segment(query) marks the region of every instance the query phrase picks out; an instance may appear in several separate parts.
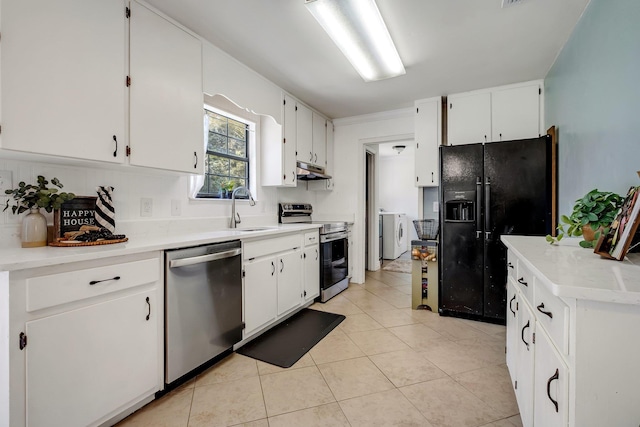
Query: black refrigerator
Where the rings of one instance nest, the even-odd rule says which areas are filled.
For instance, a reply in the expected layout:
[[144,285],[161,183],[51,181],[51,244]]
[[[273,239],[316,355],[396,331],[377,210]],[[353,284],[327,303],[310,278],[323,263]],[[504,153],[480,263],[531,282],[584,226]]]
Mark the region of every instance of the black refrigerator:
[[439,314],[483,320],[498,323],[504,323],[506,312],[506,281],[507,273],[506,248],[500,240],[500,235],[507,234],[544,236],[552,231],[552,187],[555,183],[555,172],[552,167],[553,145],[550,136],[546,135],[539,138],[501,142],[446,146],[440,148],[440,175],[441,229],[439,253],[440,286],[439,301]]

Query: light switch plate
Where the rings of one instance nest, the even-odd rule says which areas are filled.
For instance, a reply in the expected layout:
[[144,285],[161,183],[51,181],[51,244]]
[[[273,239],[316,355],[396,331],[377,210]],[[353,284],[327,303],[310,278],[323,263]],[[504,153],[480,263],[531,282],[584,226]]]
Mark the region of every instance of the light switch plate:
[[5,194],[5,190],[12,190],[13,188],[12,175],[12,171],[0,171],[0,196],[4,196]]
[[153,206],[153,199],[149,198],[141,198],[140,201],[140,216],[143,217],[150,217],[152,216]]

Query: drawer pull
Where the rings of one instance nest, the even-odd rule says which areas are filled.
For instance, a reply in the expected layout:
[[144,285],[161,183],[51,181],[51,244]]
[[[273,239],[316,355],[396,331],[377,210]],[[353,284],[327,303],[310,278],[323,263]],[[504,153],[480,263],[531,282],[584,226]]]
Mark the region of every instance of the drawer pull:
[[525,286],[528,286],[528,284],[524,279],[523,277],[518,279],[518,283],[519,283]]
[[280,269],[280,273],[282,273],[284,268],[284,264],[282,259],[280,259],[281,268]]
[[508,268],[514,269],[514,265],[510,262],[508,264]]
[[146,297],[146,302],[148,306],[148,313],[146,317],[147,322],[150,318],[151,308],[150,300],[149,297]]
[[558,412],[558,402],[551,397],[550,392],[551,383],[553,380],[557,380],[559,377],[559,372],[557,368],[555,374],[548,379],[547,384],[547,395],[551,402],[554,404],[556,413]]
[[108,279],[91,281],[90,280],[89,285],[94,285],[103,282],[111,281],[115,281],[120,280],[120,276],[115,276],[115,277]]
[[552,312],[546,311],[542,309],[546,308],[544,307],[544,303],[541,303],[541,304],[537,306],[537,310],[542,313],[550,317],[551,318],[553,318],[553,316]]
[[509,303],[509,307],[512,312],[515,318],[516,313],[513,309],[512,306],[512,302],[515,300],[516,296],[514,295],[512,299],[511,299]]
[[529,350],[529,343],[525,341],[524,337],[525,329],[530,327],[530,321],[527,321],[527,324],[522,328],[521,335],[522,342],[526,345],[527,350]]
[[275,265],[273,261],[271,263],[272,268],[272,272],[271,275],[273,276],[275,272]]

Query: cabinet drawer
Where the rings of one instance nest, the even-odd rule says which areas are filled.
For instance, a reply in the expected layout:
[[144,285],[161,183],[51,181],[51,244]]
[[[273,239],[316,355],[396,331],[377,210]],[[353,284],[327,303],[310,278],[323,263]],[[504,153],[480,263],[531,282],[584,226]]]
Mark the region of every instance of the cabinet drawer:
[[312,232],[308,232],[304,234],[304,245],[307,246],[311,246],[318,243],[319,241],[319,233],[318,231],[314,231]]
[[533,296],[534,276],[528,268],[521,262],[517,262],[515,271],[517,272],[515,277],[515,281],[517,286],[521,291],[524,297],[529,304],[533,304]]
[[517,279],[517,258],[514,253],[510,250],[507,253],[507,277],[513,279],[515,282]]
[[43,276],[34,277],[26,279],[26,311],[30,312],[41,309],[110,293],[144,284],[156,282],[160,277],[160,262],[158,258],[85,269],[76,269],[66,272]]
[[294,234],[286,236],[271,238],[244,243],[243,254],[243,259],[247,260],[267,255],[285,251],[301,247],[301,234]]
[[544,283],[536,282],[534,290],[534,308],[536,317],[538,321],[547,332],[559,351],[566,355],[568,354],[569,309],[569,307],[559,298],[553,295],[546,287]]

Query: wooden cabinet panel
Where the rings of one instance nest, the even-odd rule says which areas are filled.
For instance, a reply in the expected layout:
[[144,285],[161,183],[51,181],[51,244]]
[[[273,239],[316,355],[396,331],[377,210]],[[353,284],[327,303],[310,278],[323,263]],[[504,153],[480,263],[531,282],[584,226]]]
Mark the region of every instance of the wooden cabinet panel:
[[313,112],[312,123],[313,136],[312,137],[312,143],[313,159],[312,163],[326,169],[326,150],[327,120],[317,113]]
[[547,334],[538,332],[536,336],[535,377],[534,391],[535,395],[534,419],[536,426],[553,427],[563,427],[568,425],[569,400],[568,389],[569,380],[568,376],[569,372],[567,367],[555,349]]
[[541,84],[532,84],[527,86],[508,88],[496,90],[491,93],[492,141],[505,141],[510,140],[532,138],[540,136],[540,100]]
[[302,272],[303,270],[302,253],[299,249],[294,251],[278,256],[277,261],[277,279],[278,283],[277,288],[278,301],[277,304],[278,308],[277,312],[278,316],[286,313],[301,305],[303,291],[302,283],[303,277]]
[[202,61],[201,42],[193,36],[137,2],[131,2],[132,10],[130,28],[130,128],[131,164],[135,165],[200,174],[204,173],[204,119],[202,81]]
[[298,161],[309,163],[313,163],[313,111],[301,103],[297,103],[296,108],[296,138],[297,152],[296,157]]
[[117,0],[33,0],[2,2],[2,148],[33,153],[117,163],[123,163],[125,156],[126,85],[125,46],[126,23],[124,2]]
[[277,268],[277,258],[270,257],[265,259],[255,260],[244,265],[245,280],[244,281],[244,294],[243,315],[245,323],[244,337],[248,337],[260,328],[276,318],[277,314],[277,278],[276,274]]
[[319,244],[304,247],[304,298],[306,302],[314,299],[319,296],[320,288],[320,276],[319,253]]
[[536,331],[536,323],[535,318],[531,310],[526,303],[519,304],[518,319],[516,361],[516,382],[515,391],[520,411],[520,414],[524,427],[533,427],[534,388],[534,368],[535,352],[534,335]]
[[29,338],[26,355],[27,426],[73,425],[91,425],[102,417],[145,393],[149,394],[157,389],[157,375],[159,360],[157,356],[159,333],[155,316],[163,316],[154,291],[144,291],[139,293],[26,323],[26,333]]
[[441,99],[438,97],[427,100],[416,102],[415,133],[415,137],[416,147],[415,156],[416,186],[439,186],[439,147],[441,139]]
[[491,94],[488,92],[457,94],[448,97],[448,103],[447,118],[448,126],[447,139],[449,145],[454,145],[470,143],[487,142],[491,140]]

